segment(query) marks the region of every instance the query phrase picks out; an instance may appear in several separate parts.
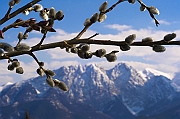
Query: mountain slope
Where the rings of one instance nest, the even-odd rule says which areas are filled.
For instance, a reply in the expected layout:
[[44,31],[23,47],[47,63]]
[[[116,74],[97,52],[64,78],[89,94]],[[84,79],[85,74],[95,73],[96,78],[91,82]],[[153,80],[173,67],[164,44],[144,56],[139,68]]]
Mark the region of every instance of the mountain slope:
[[[50,116],[54,118],[70,118],[74,119],[89,117],[98,118],[117,119],[121,118],[132,119],[138,115],[156,115],[170,109],[172,104],[174,105],[178,103],[177,99],[180,99],[179,92],[174,88],[170,79],[168,79],[166,74],[158,75],[155,71],[150,69],[140,72],[128,65],[124,63],[120,63],[111,69],[107,70],[94,64],[88,65],[78,65],[74,66],[62,67],[54,71],[56,74],[55,78],[59,80],[63,81],[69,86],[69,91],[65,92],[65,93],[58,89],[49,87],[45,82],[46,77],[40,77],[34,78],[17,83],[5,86],[2,87],[2,91],[0,93],[0,117],[6,118],[11,116],[21,118],[27,109],[33,117],[38,118],[40,117],[44,119]],[[7,114],[7,110],[12,110]]]

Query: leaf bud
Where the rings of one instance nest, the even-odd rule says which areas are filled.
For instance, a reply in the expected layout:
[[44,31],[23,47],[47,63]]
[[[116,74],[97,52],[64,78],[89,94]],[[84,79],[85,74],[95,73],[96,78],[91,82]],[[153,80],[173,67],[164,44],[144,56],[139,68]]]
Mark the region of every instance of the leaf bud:
[[72,47],[71,50],[71,52],[77,54],[78,50],[76,47]]
[[56,12],[54,7],[51,7],[51,9],[49,11],[48,17],[54,19],[55,19],[56,13]]
[[17,67],[16,69],[16,73],[21,74],[25,73],[24,72],[22,67]]
[[55,76],[55,74],[52,70],[46,69],[48,70],[45,70],[46,75],[53,76]]
[[143,42],[153,42],[154,41],[152,37],[145,37],[147,38],[143,38],[142,41]]
[[96,56],[101,58],[102,56],[103,58],[106,53],[106,50],[104,49],[98,49],[98,51],[97,49],[95,53],[92,53]]
[[84,25],[85,27],[91,25],[91,22],[89,18],[88,18],[84,21]]
[[130,46],[126,44],[127,45],[121,45],[120,48],[122,51],[126,51],[130,50],[131,47]]
[[107,18],[106,14],[100,14],[98,20],[98,22],[102,22]]
[[22,43],[18,44],[15,48],[15,50],[20,51],[30,51],[31,49],[31,47],[24,43]]
[[4,42],[0,42],[0,49],[1,47],[4,51],[9,52],[13,52],[14,51],[14,47],[9,44]]
[[110,53],[105,55],[105,56],[107,60],[107,61],[112,62],[116,61],[117,60],[117,56],[114,54],[120,51],[113,51]]
[[0,49],[0,56],[4,56],[4,51]]
[[165,42],[169,42],[175,38],[176,36],[176,34],[174,33],[170,33],[172,34],[168,34],[164,36],[164,40]]
[[44,72],[42,68],[38,68],[36,71],[40,76],[44,76]]
[[91,23],[95,23],[98,19],[99,18],[99,14],[97,13],[95,13],[90,19]]
[[128,0],[128,2],[134,4],[136,1],[137,0]]
[[63,19],[64,18],[64,14],[63,14],[62,10],[60,10],[56,13],[55,18],[55,19],[59,21]]
[[15,67],[11,64],[9,64],[7,68],[8,70],[13,71]]
[[154,50],[152,51],[159,52],[163,52],[167,49],[163,46],[159,45],[154,45],[152,49]]
[[39,16],[40,14],[40,17],[46,21],[48,20],[48,16],[45,10],[41,10]]
[[68,88],[67,86],[64,82],[60,81],[56,81],[58,80],[54,81],[57,82],[56,86],[60,89],[64,91],[68,91]]
[[141,4],[140,9],[141,12],[146,10],[146,8],[143,4],[142,6]]
[[15,5],[16,4],[20,3],[21,0],[13,0],[15,1]]
[[12,8],[15,4],[15,0],[10,0],[9,3],[9,7],[11,7]]
[[84,58],[87,59],[93,58],[92,57],[92,53],[90,52],[85,52],[84,54]]
[[15,66],[15,68],[20,66],[20,62],[16,61],[13,61],[12,64],[14,68]]
[[158,9],[153,6],[149,7],[150,12],[153,14],[159,15],[160,13]]
[[29,11],[28,10],[24,10],[22,13],[27,16],[28,14],[29,16]]
[[18,38],[20,42],[23,38],[23,33],[21,32],[20,33],[19,31]]
[[41,12],[39,11],[43,10],[43,6],[40,4],[36,4],[33,6],[33,10],[36,12]]
[[47,84],[51,87],[54,87],[55,85],[55,84],[51,76],[47,76],[46,80]]
[[81,44],[81,48],[82,52],[86,52],[90,49],[90,45],[88,44]]
[[104,3],[103,2],[99,8],[100,13],[101,12],[105,12],[108,6],[108,2],[106,0]]
[[136,34],[131,34],[133,35],[129,35],[129,36],[125,38],[125,42],[130,45],[133,43],[136,37]]
[[4,34],[2,30],[0,30],[0,38],[3,39],[4,39]]

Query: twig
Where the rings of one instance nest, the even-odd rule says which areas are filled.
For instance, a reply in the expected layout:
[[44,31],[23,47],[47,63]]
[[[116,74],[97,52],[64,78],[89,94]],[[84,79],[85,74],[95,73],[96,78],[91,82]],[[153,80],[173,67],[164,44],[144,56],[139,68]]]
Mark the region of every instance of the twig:
[[91,39],[100,34],[98,33],[97,33],[93,35],[88,38],[89,39]]
[[160,24],[156,18],[155,19],[154,13],[153,15],[150,11],[150,8],[144,4],[141,0],[138,0],[139,3],[147,9],[152,19],[154,19],[156,25],[158,28],[158,24],[159,26]]
[[6,16],[1,19],[0,21],[0,25],[1,25],[6,22],[10,19],[16,16],[21,13],[26,9],[33,6],[35,4],[41,1],[42,0],[34,0],[30,2],[22,7],[21,7],[12,13],[8,15],[10,16],[8,17],[6,17]]
[[[127,44],[123,41],[118,41],[104,40],[86,39],[88,38],[84,39],[81,39],[77,40],[71,39],[73,40],[66,40],[66,42],[70,45],[82,43],[94,44],[103,45],[107,45],[118,46],[125,45]],[[161,45],[180,45],[180,41],[172,41],[168,43],[169,42],[165,42],[161,40],[162,41],[148,42],[135,42],[130,45],[133,46],[151,46],[156,44]],[[41,47],[33,46],[31,50],[31,52],[39,51],[47,49],[50,49],[62,46],[64,45],[64,41],[60,41],[62,42],[57,42],[46,44],[41,45]],[[6,53],[7,56],[11,57],[27,54],[29,54],[29,51],[14,51],[12,52]],[[8,58],[4,56],[0,56],[0,60],[5,59],[6,59]]]
[[122,0],[117,0],[119,1],[114,4],[103,13],[107,13],[114,9],[116,6],[122,2],[124,1]]

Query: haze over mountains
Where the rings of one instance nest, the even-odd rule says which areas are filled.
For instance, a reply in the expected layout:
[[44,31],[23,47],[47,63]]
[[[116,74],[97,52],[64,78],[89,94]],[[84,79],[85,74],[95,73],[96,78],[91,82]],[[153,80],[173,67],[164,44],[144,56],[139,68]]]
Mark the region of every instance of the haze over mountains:
[[22,119],[25,114],[26,109],[32,118],[41,119],[65,119],[63,118],[72,119],[86,119],[88,118],[97,119],[101,118],[106,119],[118,119],[120,118],[125,119],[144,118],[161,119],[159,118],[168,119],[180,119],[180,94],[178,85],[180,85],[180,76],[178,73],[173,80],[169,79],[167,74],[148,68],[143,71],[138,71],[132,67],[124,63],[119,63],[114,67],[108,70],[106,70],[94,64],[88,65],[80,65],[64,67],[55,70],[56,75],[54,78],[58,79],[65,82],[69,88],[69,92],[64,92],[56,88],[49,87],[45,81],[46,77],[39,77],[26,80],[13,84],[9,83],[4,85],[0,87],[0,118],[5,119]]

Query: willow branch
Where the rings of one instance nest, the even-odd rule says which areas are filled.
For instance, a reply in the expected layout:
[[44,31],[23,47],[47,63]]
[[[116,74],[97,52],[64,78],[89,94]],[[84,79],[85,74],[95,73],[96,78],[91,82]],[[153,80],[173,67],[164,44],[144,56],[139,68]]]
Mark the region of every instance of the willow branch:
[[8,15],[8,18],[7,16],[3,17],[0,21],[0,25],[1,25],[10,19],[16,16],[21,13],[26,9],[31,7],[35,4],[41,1],[42,0],[34,0],[30,2],[22,7],[21,7],[12,13]]
[[[126,42],[124,41],[118,41],[104,40],[86,39],[88,38],[84,39],[81,39],[77,40],[71,39],[73,40],[66,40],[66,44],[67,43],[70,45],[82,43],[94,44],[99,45],[106,45],[111,46],[109,45],[116,46],[126,45]],[[152,46],[156,44],[161,45],[180,45],[180,41],[173,41],[169,42],[169,43],[162,40],[161,41],[149,42],[135,42],[130,45],[133,46]],[[57,42],[45,44],[41,45],[41,47],[37,47],[36,45],[32,47],[31,52],[39,51],[43,50],[50,49],[58,47],[64,47],[66,45],[64,41],[60,41],[62,42]],[[26,54],[29,54],[29,51],[12,51],[14,52],[6,53],[6,56],[12,57]],[[4,56],[0,56],[0,60],[5,59],[6,59],[8,58]]]
[[114,9],[117,5],[124,1],[125,0],[120,0],[114,4],[103,13],[105,13],[109,12]]

